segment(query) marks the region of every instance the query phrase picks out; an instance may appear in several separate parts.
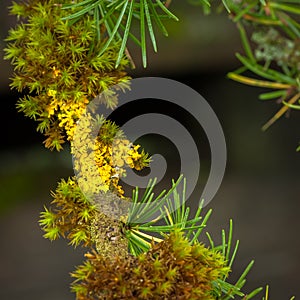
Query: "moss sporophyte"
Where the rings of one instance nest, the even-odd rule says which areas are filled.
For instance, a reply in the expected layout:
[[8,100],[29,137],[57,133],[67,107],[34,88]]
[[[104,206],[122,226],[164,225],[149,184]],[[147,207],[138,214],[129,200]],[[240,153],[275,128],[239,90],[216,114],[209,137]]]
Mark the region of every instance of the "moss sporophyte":
[[[61,151],[64,143],[69,142],[75,159],[74,168],[79,176],[61,180],[52,195],[52,204],[41,213],[40,224],[45,233],[44,237],[53,241],[64,236],[74,248],[80,245],[87,248],[86,261],[71,274],[74,279],[72,286],[78,300],[99,299],[200,299],[204,300],[240,298],[251,299],[263,289],[259,287],[246,295],[242,290],[246,277],[253,264],[252,260],[235,283],[230,283],[230,274],[239,243],[232,244],[232,220],[227,235],[223,229],[221,245],[216,246],[208,233],[209,246],[200,242],[199,238],[211,213],[201,216],[202,204],[190,217],[190,209],[185,204],[185,181],[181,177],[172,183],[172,188],[157,195],[153,192],[156,180],[150,181],[143,194],[135,187],[130,197],[125,195],[119,180],[126,175],[126,168],[140,170],[149,165],[150,161],[149,155],[138,145],[133,145],[115,123],[102,117],[93,118],[87,110],[87,105],[99,94],[118,83],[123,89],[130,89],[129,77],[125,70],[134,63],[127,47],[129,38],[141,48],[143,66],[147,65],[147,29],[154,51],[157,51],[155,25],[164,35],[168,34],[164,23],[165,19],[179,20],[169,9],[171,1],[155,0],[87,0],[83,1],[53,0],[29,0],[11,4],[10,12],[18,17],[18,25],[9,31],[7,40],[6,59],[10,59],[14,69],[11,87],[24,94],[17,104],[17,109],[38,123],[37,129],[47,137],[44,143],[48,149]],[[299,47],[295,41],[300,35],[299,23],[285,12],[300,14],[297,4],[284,4],[280,2],[259,0],[249,1],[221,0],[231,17],[238,25],[246,55],[236,55],[245,67],[228,75],[235,80],[254,85],[277,89],[276,93],[263,94],[261,98],[270,99],[280,97],[283,107],[275,117],[277,119],[290,108],[298,108],[299,95]],[[104,204],[112,195],[131,204],[130,209],[117,220],[108,217],[95,201],[91,201],[90,194],[97,194]],[[244,25],[251,23],[258,24],[252,38],[258,46],[256,53],[252,52]],[[104,106],[112,109],[116,107],[118,99],[116,94],[111,94],[102,101]],[[240,74],[248,69],[268,81],[249,78]],[[95,125],[101,124],[96,140],[91,139],[89,134]],[[278,25],[279,21],[285,33],[263,28],[270,25]],[[200,0],[193,3],[203,5],[207,13],[210,4],[210,0]],[[270,64],[274,60],[282,68],[282,72],[271,69]],[[140,30],[138,38],[132,29],[135,20]],[[288,51],[288,55],[277,55],[278,48],[282,52]],[[183,192],[179,194],[178,185],[183,186]],[[261,60],[267,61],[264,66],[259,65]],[[268,299],[268,287],[264,299]],[[267,32],[266,37],[259,32]]]

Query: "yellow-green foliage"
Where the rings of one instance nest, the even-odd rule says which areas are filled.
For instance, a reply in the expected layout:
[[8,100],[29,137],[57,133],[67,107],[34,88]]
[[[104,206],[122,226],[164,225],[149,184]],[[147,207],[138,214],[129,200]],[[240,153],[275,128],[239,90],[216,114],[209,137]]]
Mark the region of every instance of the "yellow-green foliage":
[[78,267],[76,271],[71,275],[76,279],[71,288],[76,292],[78,300],[114,299],[163,299],[172,300],[187,299],[191,300],[196,299],[206,299],[204,300],[216,299],[213,292],[213,283],[219,279],[223,279],[228,276],[229,269],[226,265],[224,258],[220,253],[211,250],[198,243],[192,246],[180,231],[175,231],[162,242],[154,245],[149,251],[138,256],[139,257],[130,256],[126,258],[122,257],[111,257],[109,260],[96,252],[86,255],[88,259],[83,265]]
[[53,209],[49,210],[45,207],[45,211],[41,213],[41,218],[40,223],[45,232],[44,237],[53,240],[57,239],[60,236],[67,237],[72,245],[85,244],[86,246],[91,245],[91,235],[90,231],[91,223],[96,213],[95,207],[92,206],[87,200],[82,193],[74,178],[70,178],[66,181],[62,179],[55,192],[51,192],[54,199],[52,202]]
[[73,246],[83,245],[90,247],[95,246],[100,253],[104,256],[108,255],[113,256],[117,254],[126,256],[128,252],[127,240],[122,232],[122,227],[124,223],[120,220],[118,221],[110,218],[97,210],[95,206],[91,205],[90,203],[82,193],[75,179],[70,177],[66,182],[63,178],[59,183],[55,192],[52,192],[53,200],[51,210],[45,207],[45,211],[41,213],[40,224],[45,232],[44,237],[54,241],[61,236],[67,238]]
[[[128,65],[128,61],[124,56],[116,70],[115,65],[118,54],[119,44],[111,43],[109,48],[99,56],[100,49],[105,41],[96,42],[96,31],[93,17],[87,16],[73,24],[61,19],[66,15],[66,11],[61,9],[61,4],[67,2],[59,0],[49,0],[45,1],[31,0],[27,3],[13,3],[11,13],[18,16],[19,22],[15,29],[11,29],[7,39],[9,43],[6,52],[6,59],[10,59],[14,67],[15,72],[13,76],[11,86],[21,92],[29,93],[18,102],[18,109],[27,116],[39,122],[37,129],[48,137],[45,142],[47,148],[61,150],[61,144],[68,140],[72,140],[75,124],[89,101],[111,85],[125,83],[128,79],[123,69]],[[116,104],[115,98],[109,96],[106,105],[113,108]]]

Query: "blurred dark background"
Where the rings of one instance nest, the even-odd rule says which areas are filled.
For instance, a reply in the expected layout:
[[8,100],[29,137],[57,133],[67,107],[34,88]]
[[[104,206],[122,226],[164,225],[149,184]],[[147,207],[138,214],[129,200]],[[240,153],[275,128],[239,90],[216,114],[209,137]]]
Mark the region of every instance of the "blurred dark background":
[[[261,132],[261,126],[278,110],[278,104],[271,102],[261,102],[257,99],[261,89],[244,86],[226,79],[226,73],[240,66],[234,56],[234,52],[241,51],[239,37],[235,26],[223,15],[202,16],[201,9],[177,2],[173,4],[173,9],[180,18],[181,22],[169,25],[170,37],[159,39],[159,54],[150,54],[148,68],[144,70],[137,64],[136,70],[129,72],[133,77],[148,76],[157,76],[175,79],[188,85],[196,90],[208,101],[220,120],[226,137],[228,152],[227,170],[221,187],[217,195],[205,209],[212,208],[214,211],[209,223],[208,229],[216,240],[220,242],[220,232],[222,228],[228,228],[229,219],[234,218],[234,237],[241,240],[240,249],[234,266],[233,279],[238,275],[251,259],[255,259],[255,265],[248,277],[246,291],[257,286],[270,284],[270,299],[288,299],[292,295],[300,296],[299,272],[300,264],[300,245],[299,236],[300,222],[299,181],[300,157],[295,150],[299,142],[295,127],[299,125],[300,112],[292,111],[289,118],[283,118],[272,126],[267,132]],[[7,300],[42,300],[60,300],[75,299],[69,290],[70,279],[69,274],[83,259],[84,249],[72,249],[63,239],[52,243],[42,238],[42,232],[38,225],[39,213],[51,200],[49,191],[55,189],[58,179],[73,175],[70,155],[67,150],[58,154],[45,149],[42,144],[43,138],[35,129],[36,124],[16,111],[15,104],[19,95],[9,90],[9,78],[13,72],[9,63],[0,59],[1,120],[0,187],[0,234],[1,238],[0,257],[0,300]],[[11,3],[6,0],[0,2],[1,20],[1,53],[3,57],[4,39],[9,28],[14,25],[15,20],[8,16],[7,6]],[[139,54],[136,49],[132,49],[133,56],[139,61]]]

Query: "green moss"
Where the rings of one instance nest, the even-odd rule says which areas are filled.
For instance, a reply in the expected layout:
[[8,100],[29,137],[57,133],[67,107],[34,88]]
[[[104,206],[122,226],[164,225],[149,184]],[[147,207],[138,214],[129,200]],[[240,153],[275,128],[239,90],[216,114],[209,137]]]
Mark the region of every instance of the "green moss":
[[[65,2],[52,0],[44,1],[31,0],[27,3],[13,3],[11,13],[17,15],[20,21],[16,28],[10,30],[7,40],[6,59],[10,59],[14,67],[15,72],[12,79],[11,88],[30,93],[18,101],[17,108],[27,116],[39,122],[38,130],[48,137],[45,143],[48,148],[60,150],[62,142],[72,139],[73,127],[80,116],[87,103],[108,87],[128,80],[124,68],[128,65],[128,61],[124,56],[120,62],[119,66],[116,70],[115,65],[118,55],[119,44],[112,42],[107,50],[99,56],[100,50],[105,40],[101,40],[96,43],[96,35],[94,18],[87,16],[74,24],[61,20],[67,14],[59,5]],[[107,97],[105,105],[113,108],[116,104],[116,97]]]
[[132,256],[126,257],[111,257],[109,260],[98,253],[88,254],[88,261],[77,269],[72,275],[76,279],[72,286],[73,291],[77,293],[77,300],[108,299],[201,299],[205,300],[216,299],[213,292],[214,288],[213,282],[228,276],[229,269],[226,265],[224,257],[216,251],[209,249],[198,243],[194,245],[190,244],[180,231],[175,231],[168,236],[163,242],[156,244],[146,253],[141,254],[137,257]]
[[44,237],[54,241],[60,236],[67,237],[73,246],[77,246],[80,244],[87,246],[92,244],[91,232],[90,231],[91,223],[96,213],[95,209],[85,198],[77,184],[73,179],[69,178],[67,181],[61,180],[55,192],[52,192],[53,199],[51,209],[46,209],[41,213],[41,217],[39,222],[45,232]]

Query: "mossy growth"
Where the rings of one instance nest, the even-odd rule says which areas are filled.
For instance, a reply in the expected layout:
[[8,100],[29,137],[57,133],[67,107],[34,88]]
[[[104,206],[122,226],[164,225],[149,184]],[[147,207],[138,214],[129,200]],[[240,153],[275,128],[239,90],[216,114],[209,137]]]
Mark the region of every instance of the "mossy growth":
[[[73,24],[61,19],[66,16],[66,11],[61,9],[61,5],[66,2],[59,0],[49,0],[45,1],[31,0],[27,2],[13,3],[10,12],[18,17],[19,23],[15,28],[10,30],[7,40],[6,59],[10,59],[14,67],[15,72],[12,79],[11,87],[27,94],[17,104],[18,109],[26,115],[39,123],[37,129],[46,136],[45,147],[52,149],[61,150],[63,143],[67,140],[72,140],[75,125],[88,103],[107,88],[115,84],[126,84],[129,78],[124,70],[128,63],[127,57],[123,56],[117,69],[115,65],[118,55],[119,43],[111,43],[107,50],[99,56],[99,53],[104,41],[95,42],[96,38],[95,22],[92,16],[87,16]],[[116,106],[115,98],[108,96],[106,105],[112,108]]]
[[60,182],[55,192],[52,192],[53,202],[52,200],[53,209],[49,209],[45,208],[45,211],[41,213],[40,224],[45,232],[44,237],[54,241],[61,236],[69,239],[72,245],[77,246],[80,244],[87,246],[91,245],[91,236],[90,231],[91,221],[94,217],[96,213],[95,207],[92,206],[87,200],[82,193],[76,182],[75,178],[69,178],[66,182],[63,178]]
[[46,208],[41,214],[41,217],[39,222],[45,232],[44,237],[52,241],[58,239],[60,236],[68,239],[70,244],[76,247],[80,245],[87,247],[94,247],[104,256],[116,256],[114,255],[124,256],[128,255],[128,243],[122,231],[124,222],[120,221],[114,220],[102,213],[94,206],[87,199],[83,194],[77,183],[75,178],[70,178],[67,180],[61,179],[55,192],[52,192],[53,201],[50,209]]
[[[51,240],[55,240],[60,236],[66,237],[73,246],[83,245],[91,249],[91,253],[85,255],[89,259],[72,274],[75,279],[72,288],[78,300],[105,299],[201,299],[205,300],[228,299],[225,297],[246,296],[242,291],[245,281],[245,277],[253,265],[253,261],[249,264],[237,282],[233,284],[227,281],[238,246],[238,242],[232,248],[232,222],[230,222],[228,237],[222,231],[222,242],[221,246],[215,246],[209,234],[210,246],[206,246],[199,241],[199,235],[205,227],[210,214],[211,210],[202,218],[200,205],[194,218],[189,219],[189,209],[181,201],[185,202],[185,196],[180,200],[176,188],[180,181],[173,182],[173,187],[151,207],[153,197],[152,190],[155,182],[149,185],[145,193],[141,195],[142,201],[155,214],[160,211],[162,215],[147,223],[137,224],[135,215],[142,211],[139,207],[140,202],[137,196],[133,197],[133,208],[126,217],[116,220],[103,214],[96,206],[92,206],[82,193],[76,181],[71,178],[66,181],[62,180],[53,196],[53,209],[42,212],[40,222],[45,232],[45,237]],[[263,289],[259,288],[249,294],[246,299],[250,299]],[[174,204],[169,201],[171,192],[176,200]],[[164,218],[165,224],[161,222]]]
[[76,294],[78,300],[117,299],[187,299],[191,300],[202,299],[208,300],[212,299],[216,299],[214,283],[228,275],[229,269],[223,256],[219,252],[208,249],[199,243],[192,246],[180,231],[174,231],[162,242],[157,244],[153,244],[151,249],[147,253],[143,253],[136,257],[132,256],[126,257],[112,257],[108,260],[100,253],[94,252],[85,256],[89,259],[83,265],[78,267],[72,275],[75,279],[72,288]]
[[[202,218],[200,214],[201,206],[199,206],[194,217],[189,219],[189,208],[185,206],[185,194],[179,195],[176,190],[177,181],[170,190],[155,197],[153,191],[154,182],[149,184],[144,195],[140,199],[138,189],[133,190],[132,199],[126,199],[118,179],[126,174],[125,166],[139,170],[148,165],[149,159],[144,151],[139,151],[139,145],[132,145],[120,131],[117,125],[107,120],[90,118],[86,110],[88,104],[99,94],[114,84],[121,84],[122,88],[128,88],[128,77],[124,69],[130,64],[125,49],[129,35],[141,47],[144,66],[146,65],[146,39],[145,30],[147,26],[154,48],[156,49],[152,20],[166,33],[162,20],[167,17],[177,19],[167,8],[171,1],[97,0],[78,1],[56,0],[28,0],[27,2],[13,3],[10,12],[18,17],[19,25],[10,31],[7,41],[6,58],[11,60],[15,70],[11,86],[27,95],[18,101],[18,109],[39,123],[37,129],[46,135],[45,147],[61,151],[63,142],[70,141],[74,157],[78,164],[73,167],[80,176],[61,181],[53,194],[52,208],[41,213],[40,223],[47,239],[54,240],[61,236],[67,238],[73,246],[83,245],[91,249],[91,253],[86,254],[87,261],[72,274],[75,280],[71,287],[79,300],[110,299],[176,299],[225,300],[236,296],[251,299],[263,289],[259,288],[247,295],[242,292],[246,276],[254,262],[249,264],[234,285],[227,281],[238,246],[238,241],[232,249],[232,221],[227,238],[222,230],[222,244],[216,247],[208,233],[210,247],[200,244],[198,238],[211,212]],[[93,175],[101,181],[99,194],[106,201],[111,194],[122,200],[130,200],[133,204],[128,213],[118,220],[109,218],[83,191],[83,185],[94,186]],[[140,42],[130,31],[132,16],[140,22]],[[94,122],[102,122],[96,139],[90,139],[90,126]],[[117,98],[112,95],[102,103],[111,108],[116,106]],[[83,129],[75,136],[79,118]],[[95,166],[91,175],[89,162]],[[175,205],[168,197],[173,193]],[[200,0],[201,3],[208,5],[209,1]],[[239,1],[233,1],[231,5],[237,6]],[[81,150],[75,154],[76,147]]]

